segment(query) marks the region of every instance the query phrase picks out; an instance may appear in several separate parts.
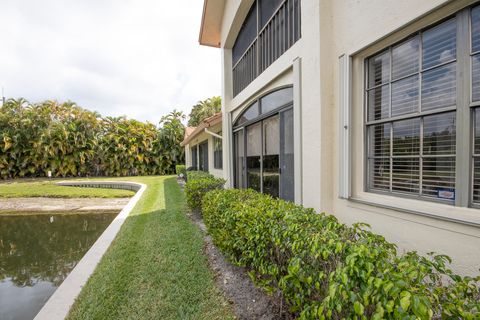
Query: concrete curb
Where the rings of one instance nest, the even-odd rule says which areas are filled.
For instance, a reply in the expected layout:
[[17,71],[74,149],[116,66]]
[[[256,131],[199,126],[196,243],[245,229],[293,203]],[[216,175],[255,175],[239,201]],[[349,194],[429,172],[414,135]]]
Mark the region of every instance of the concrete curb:
[[142,196],[147,187],[145,184],[130,182],[98,181],[79,181],[77,182],[59,182],[58,185],[66,186],[85,187],[110,188],[133,190],[137,192],[136,193],[97,240],[63,282],[49,299],[33,320],[58,320],[65,319],[72,305],[98,264],[117,234],[126,219],[138,201]]

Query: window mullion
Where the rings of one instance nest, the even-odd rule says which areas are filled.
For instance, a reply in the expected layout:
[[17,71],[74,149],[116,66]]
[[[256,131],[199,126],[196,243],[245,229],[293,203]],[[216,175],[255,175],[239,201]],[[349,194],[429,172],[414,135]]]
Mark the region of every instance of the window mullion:
[[424,119],[423,116],[420,120],[420,130],[419,135],[420,133],[419,142],[419,146],[420,150],[419,151],[419,195],[422,196],[423,192],[423,153],[424,123]]
[[470,36],[469,27],[469,9],[461,10],[457,15],[457,101],[456,124],[456,152],[455,175],[455,206],[468,207],[470,200],[470,192],[471,188],[470,169],[470,114],[469,102],[470,90],[470,50],[469,40]]

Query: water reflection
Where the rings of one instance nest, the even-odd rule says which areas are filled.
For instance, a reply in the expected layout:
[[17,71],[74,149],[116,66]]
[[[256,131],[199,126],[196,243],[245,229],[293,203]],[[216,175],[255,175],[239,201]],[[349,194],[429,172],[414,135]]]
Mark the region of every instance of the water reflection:
[[32,319],[48,299],[71,271],[86,252],[114,218],[114,213],[97,213],[93,214],[62,214],[48,215],[44,214],[0,216],[0,319]]

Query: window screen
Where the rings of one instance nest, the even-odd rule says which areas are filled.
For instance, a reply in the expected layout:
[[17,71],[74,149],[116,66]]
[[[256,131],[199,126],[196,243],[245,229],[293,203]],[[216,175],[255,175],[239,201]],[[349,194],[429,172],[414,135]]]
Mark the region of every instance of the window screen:
[[214,168],[217,169],[222,169],[223,167],[223,154],[222,139],[215,137],[213,137],[214,149]]
[[388,48],[366,60],[367,73],[366,94],[367,107],[368,189],[383,192],[435,199],[453,203],[455,198],[456,126],[457,82],[457,20],[453,18],[438,25],[414,35],[400,43]]
[[233,64],[235,65],[252,43],[255,39],[257,35],[257,7],[255,2],[251,8],[240,30],[234,45],[232,49],[232,56]]
[[473,160],[473,173],[472,198],[472,202],[476,204],[480,204],[480,110],[479,106],[480,98],[480,7],[476,7],[471,10],[471,52],[470,50],[471,58],[471,91],[472,105],[474,108],[472,112],[474,120],[473,121],[473,144],[472,148]]
[[192,156],[191,166],[196,169],[198,168],[198,152],[197,147],[199,146],[195,146],[191,148],[191,158]]
[[264,27],[272,16],[276,12],[283,0],[261,0],[259,1],[260,9],[260,29]]

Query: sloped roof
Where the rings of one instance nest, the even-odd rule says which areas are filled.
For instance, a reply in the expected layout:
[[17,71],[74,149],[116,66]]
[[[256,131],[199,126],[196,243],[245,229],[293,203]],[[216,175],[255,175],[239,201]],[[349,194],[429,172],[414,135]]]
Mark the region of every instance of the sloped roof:
[[220,112],[212,116],[203,120],[198,127],[187,127],[185,131],[185,134],[184,139],[181,143],[181,147],[186,145],[193,139],[201,133],[204,132],[204,129],[218,124],[223,122],[222,121],[222,113]]

